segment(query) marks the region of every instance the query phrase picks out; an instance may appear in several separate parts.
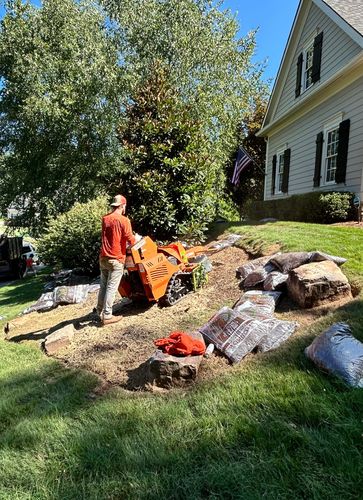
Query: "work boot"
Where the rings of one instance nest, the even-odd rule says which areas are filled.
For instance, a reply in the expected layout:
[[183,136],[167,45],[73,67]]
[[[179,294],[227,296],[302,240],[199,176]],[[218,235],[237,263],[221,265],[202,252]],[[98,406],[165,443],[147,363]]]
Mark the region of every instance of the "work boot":
[[103,326],[111,324],[116,323],[122,320],[122,316],[112,316],[108,318],[103,318],[102,320],[102,324]]

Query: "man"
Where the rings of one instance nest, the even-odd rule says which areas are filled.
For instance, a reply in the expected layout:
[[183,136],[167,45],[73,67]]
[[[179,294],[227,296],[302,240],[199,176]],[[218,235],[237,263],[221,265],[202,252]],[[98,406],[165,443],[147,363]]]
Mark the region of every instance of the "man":
[[116,195],[112,204],[113,211],[102,218],[102,243],[100,255],[100,262],[101,280],[100,289],[98,297],[97,311],[101,319],[103,325],[115,323],[121,320],[121,316],[117,317],[112,315],[112,308],[117,290],[119,286],[123,274],[126,255],[126,246],[128,242],[131,246],[135,244],[135,238],[132,232],[130,220],[124,216],[126,209],[126,198],[121,195]]

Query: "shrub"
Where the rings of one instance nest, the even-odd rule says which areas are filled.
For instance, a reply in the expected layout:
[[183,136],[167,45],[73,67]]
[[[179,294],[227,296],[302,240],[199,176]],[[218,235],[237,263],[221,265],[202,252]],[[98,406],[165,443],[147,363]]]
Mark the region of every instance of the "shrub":
[[287,198],[264,201],[254,201],[245,205],[244,209],[247,216],[254,220],[269,217],[285,220],[318,223],[332,223],[347,220],[352,215],[352,193],[342,192],[314,192],[300,195],[293,195]]
[[332,193],[322,194],[319,199],[322,217],[323,221],[328,223],[342,221],[347,219],[350,212],[352,197],[352,193],[344,193],[334,192]]
[[96,275],[99,269],[98,262],[100,247],[101,223],[102,216],[107,212],[109,207],[106,197],[100,197],[96,199],[83,204],[77,203],[67,212],[58,216],[50,222],[46,233],[39,241],[39,251],[41,258],[45,263],[64,268],[81,268],[86,274]]

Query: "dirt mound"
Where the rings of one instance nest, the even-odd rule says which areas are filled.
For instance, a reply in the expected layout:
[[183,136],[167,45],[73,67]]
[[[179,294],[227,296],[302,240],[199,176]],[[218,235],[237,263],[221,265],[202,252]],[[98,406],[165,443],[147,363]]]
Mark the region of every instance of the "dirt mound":
[[[200,326],[222,305],[232,305],[241,294],[235,274],[235,269],[248,259],[243,250],[232,247],[210,256],[214,268],[209,275],[208,284],[197,292],[189,295],[173,307],[161,308],[157,305],[145,306],[127,305],[120,308],[119,312],[123,317],[122,322],[102,328],[92,318],[91,312],[96,303],[97,294],[91,294],[85,303],[65,306],[43,313],[33,313],[16,319],[13,323],[8,339],[13,341],[42,340],[50,328],[52,330],[73,322],[77,331],[71,346],[57,353],[57,357],[69,366],[87,369],[102,377],[103,381],[136,390],[142,375],[143,364],[151,355],[155,348],[153,343],[154,339],[166,336],[173,330],[181,329],[187,331],[191,331]],[[215,357],[213,364],[216,369],[223,369],[228,363],[223,357]]]
[[[127,389],[137,390],[142,384],[144,365],[155,349],[153,339],[167,336],[173,330],[193,331],[202,325],[218,310],[223,306],[232,306],[241,295],[234,270],[248,260],[247,254],[239,248],[231,247],[214,254],[211,258],[213,269],[209,276],[208,284],[197,292],[189,295],[173,307],[161,308],[155,304],[150,306],[122,305],[122,301],[115,308],[124,317],[120,323],[102,328],[92,317],[92,311],[96,304],[97,294],[91,294],[85,303],[65,306],[43,313],[33,313],[17,318],[11,326],[7,339],[17,342],[26,341],[40,341],[51,331],[72,323],[76,330],[73,342],[68,348],[58,352],[56,357],[70,367],[86,369],[98,375],[101,379],[100,387],[106,388],[110,385],[117,385]],[[297,321],[301,327],[295,335],[302,335],[304,327],[346,302],[338,302],[308,310],[299,310],[288,298],[284,298],[279,306],[276,317],[292,321]],[[232,369],[228,360],[217,352],[207,361],[202,363],[198,377],[199,381],[212,378],[228,369]],[[241,365],[234,366],[232,370],[237,370],[248,362],[247,358]]]

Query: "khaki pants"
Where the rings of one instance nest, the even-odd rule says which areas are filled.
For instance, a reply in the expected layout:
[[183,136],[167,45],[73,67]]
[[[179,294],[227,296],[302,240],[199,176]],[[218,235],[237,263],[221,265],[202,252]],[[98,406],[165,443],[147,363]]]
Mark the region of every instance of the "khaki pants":
[[100,257],[100,270],[101,272],[100,289],[98,297],[97,310],[98,314],[104,319],[112,318],[112,309],[116,293],[123,275],[124,268],[124,264],[117,260],[107,257]]

